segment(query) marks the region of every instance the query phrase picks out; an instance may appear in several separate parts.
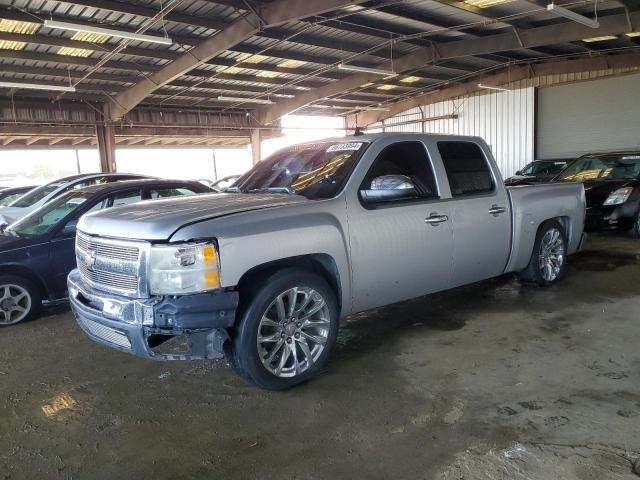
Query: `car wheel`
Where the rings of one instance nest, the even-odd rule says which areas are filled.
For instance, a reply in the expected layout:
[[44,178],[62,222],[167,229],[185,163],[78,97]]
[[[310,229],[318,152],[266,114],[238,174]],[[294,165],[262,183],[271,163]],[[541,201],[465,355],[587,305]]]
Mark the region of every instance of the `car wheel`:
[[550,220],[542,224],[537,232],[532,254],[529,264],[524,270],[518,273],[519,278],[524,281],[538,284],[540,286],[549,286],[555,284],[561,277],[564,272],[566,257],[566,244],[567,244],[563,228],[556,220]]
[[0,326],[7,326],[16,324],[20,322],[36,316],[41,306],[41,295],[39,289],[30,281],[22,277],[9,275],[0,277]]
[[302,270],[288,269],[271,274],[241,294],[241,308],[237,326],[232,333],[229,357],[232,367],[248,382],[269,390],[285,390],[308,380],[317,374],[325,364],[336,341],[339,319],[339,311],[335,293],[321,276]]
[[639,211],[635,218],[632,226],[630,230],[632,237],[636,239],[640,239],[640,211]]

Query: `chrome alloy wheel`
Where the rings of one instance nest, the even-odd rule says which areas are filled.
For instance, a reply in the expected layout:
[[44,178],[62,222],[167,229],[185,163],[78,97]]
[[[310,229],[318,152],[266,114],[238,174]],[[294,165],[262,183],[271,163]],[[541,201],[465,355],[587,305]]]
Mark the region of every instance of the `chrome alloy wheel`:
[[22,321],[30,312],[32,304],[32,300],[30,295],[26,289],[18,285],[12,284],[4,284],[0,286],[0,325],[11,325]]
[[258,353],[262,363],[269,372],[279,377],[295,377],[310,368],[318,359],[324,350],[329,334],[331,321],[329,308],[322,295],[312,288],[304,287],[294,287],[278,295],[264,312],[258,327],[257,343]]
[[550,228],[544,235],[540,243],[539,266],[542,277],[548,282],[553,282],[559,275],[565,260],[565,247],[563,237],[559,229],[555,228]]

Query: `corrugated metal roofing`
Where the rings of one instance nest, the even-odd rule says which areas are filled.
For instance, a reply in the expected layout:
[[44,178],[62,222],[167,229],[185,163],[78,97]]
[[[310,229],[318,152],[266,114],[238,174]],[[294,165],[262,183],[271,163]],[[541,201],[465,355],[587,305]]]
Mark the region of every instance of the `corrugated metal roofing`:
[[[427,46],[510,31],[514,25],[521,29],[565,21],[546,11],[544,3],[536,0],[516,0],[486,8],[477,8],[467,3],[450,0],[370,0],[362,5],[366,8],[330,13],[265,29],[163,87],[163,91],[176,92],[171,103],[192,105],[195,95],[212,94],[208,107],[228,111],[229,104],[215,104],[216,92],[231,91],[268,96],[276,92],[295,92],[306,91],[350,75],[335,66],[343,60],[355,65],[383,68],[390,66],[390,58],[409,54]],[[144,33],[151,35],[167,35],[176,41],[170,46],[134,41],[78,85],[78,97],[97,91],[118,92],[161,68],[195,44],[208,38],[247,12],[242,1],[183,0],[174,4],[169,0],[120,0],[101,3],[97,0],[81,0],[71,3],[54,0],[0,0],[0,17],[15,15],[38,23],[48,18],[75,22],[87,22],[108,28],[134,31],[147,24],[151,15],[168,6],[175,7],[163,19],[150,26]],[[73,78],[81,77],[120,44],[120,39],[111,37],[85,57],[60,54],[60,48],[81,49],[87,45],[69,43],[74,33],[40,26],[35,35],[19,38],[27,44],[19,50],[0,50],[0,79],[18,79],[22,81],[61,82],[65,71]],[[551,44],[543,48],[463,57],[452,61],[438,62],[405,74],[420,77],[419,81],[404,84],[401,77],[331,96],[342,99],[369,98],[387,101],[444,81],[453,81],[512,60],[544,58],[555,55],[597,51],[609,45],[576,43]],[[617,0],[598,4],[598,15],[621,12],[624,5]],[[14,96],[50,98],[56,96],[45,92],[12,90]],[[624,38],[611,44],[626,48],[640,46],[639,39]],[[586,15],[593,15],[593,5],[576,5],[573,9]],[[245,63],[249,54],[265,55],[264,59],[252,66]],[[288,59],[302,62],[291,68],[282,68],[279,64]],[[392,85],[389,90],[378,90],[382,84]],[[0,97],[8,93],[8,89],[0,89]],[[256,105],[246,104],[242,108],[251,109]],[[74,99],[74,94],[66,94],[65,98]],[[405,40],[402,35],[416,35]],[[390,45],[391,38],[400,40]]]

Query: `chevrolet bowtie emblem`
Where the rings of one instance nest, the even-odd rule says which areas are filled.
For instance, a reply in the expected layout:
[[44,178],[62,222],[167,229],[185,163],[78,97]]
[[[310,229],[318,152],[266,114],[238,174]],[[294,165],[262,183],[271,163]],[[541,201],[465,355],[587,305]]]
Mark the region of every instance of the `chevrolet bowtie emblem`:
[[96,255],[95,251],[89,251],[83,256],[82,260],[84,264],[88,270],[92,270],[93,266],[95,265],[96,259]]

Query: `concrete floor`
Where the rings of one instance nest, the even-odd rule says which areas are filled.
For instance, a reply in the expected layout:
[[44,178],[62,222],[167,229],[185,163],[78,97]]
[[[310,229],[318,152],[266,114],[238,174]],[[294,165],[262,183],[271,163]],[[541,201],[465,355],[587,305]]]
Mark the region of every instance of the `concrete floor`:
[[640,242],[621,236],[592,237],[585,252],[571,258],[566,277],[555,289],[524,287],[509,276],[345,319],[334,359],[320,378],[291,392],[271,393],[248,387],[223,363],[158,363],[132,357],[92,343],[79,331],[66,308],[45,318],[0,330],[0,479],[66,478],[323,479],[331,478],[404,479],[638,479],[632,470],[640,452]]

